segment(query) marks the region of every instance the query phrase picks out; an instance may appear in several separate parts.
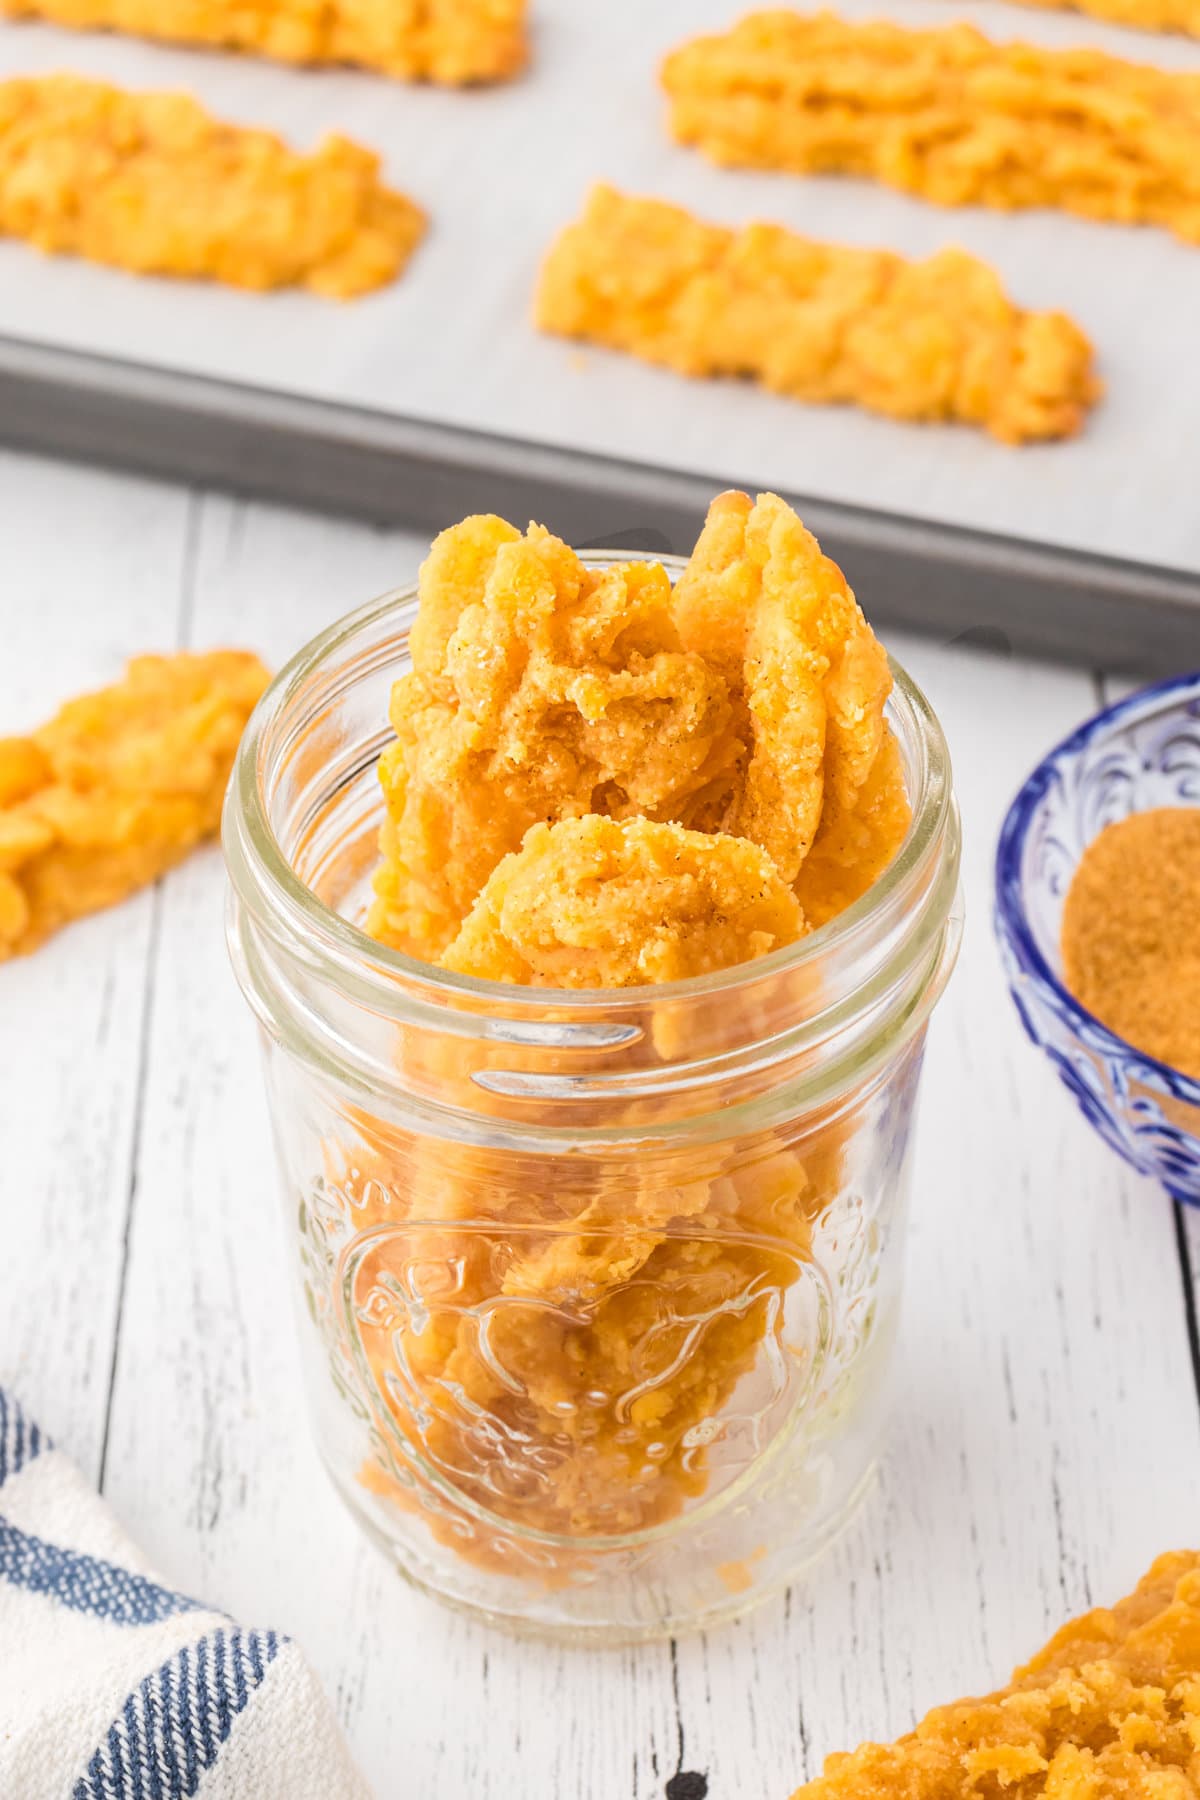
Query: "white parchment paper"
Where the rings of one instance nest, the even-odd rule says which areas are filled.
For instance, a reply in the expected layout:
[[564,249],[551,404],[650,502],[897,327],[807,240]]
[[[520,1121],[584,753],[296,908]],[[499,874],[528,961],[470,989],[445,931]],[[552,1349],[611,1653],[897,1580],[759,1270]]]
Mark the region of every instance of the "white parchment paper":
[[[739,0],[535,0],[536,58],[529,75],[508,87],[462,93],[410,87],[363,73],[293,70],[254,59],[205,54],[15,23],[0,24],[0,75],[68,69],[142,86],[187,87],[225,118],[276,128],[298,146],[341,128],[382,152],[388,177],[429,209],[433,229],[400,283],[375,296],[341,306],[296,294],[253,297],[213,286],[134,278],[0,242],[0,332],[14,336],[768,486],[1200,571],[1200,253],[1155,230],[1093,225],[1050,212],[1001,215],[973,209],[942,211],[865,182],[721,172],[668,141],[655,71],[662,52],[699,29],[725,27],[740,11]],[[924,254],[952,241],[992,260],[1022,304],[1068,309],[1094,338],[1109,394],[1081,439],[1014,451],[964,429],[902,426],[845,409],[805,407],[735,383],[692,383],[620,356],[538,337],[528,319],[541,252],[596,178],[680,202],[715,220],[773,219],[810,234]],[[1200,71],[1200,43],[1104,27],[1077,14],[1040,12],[993,0],[890,0],[890,16],[919,25],[966,15],[998,37],[1023,37],[1050,45],[1095,44],[1131,58]],[[872,17],[882,0],[840,0],[845,13]]]

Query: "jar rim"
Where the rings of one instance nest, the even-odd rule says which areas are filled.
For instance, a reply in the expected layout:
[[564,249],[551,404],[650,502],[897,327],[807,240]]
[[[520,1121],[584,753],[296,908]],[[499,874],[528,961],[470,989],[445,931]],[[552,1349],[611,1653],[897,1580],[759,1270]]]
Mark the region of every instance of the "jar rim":
[[[265,927],[278,912],[287,931],[270,930],[272,936],[306,944],[306,960],[337,969],[340,984],[380,1015],[404,1020],[414,989],[425,1005],[451,996],[461,1005],[475,999],[494,1017],[497,1006],[553,1012],[565,1024],[646,1004],[647,988],[531,988],[445,970],[379,942],[324,902],[297,875],[276,836],[263,789],[268,734],[336,653],[390,613],[409,625],[416,612],[417,582],[387,591],[346,614],[304,644],[278,672],[258,702],[241,740],[226,798],[222,834],[227,867],[235,893]],[[890,704],[910,728],[919,757],[910,824],[901,845],[883,872],[858,900],[811,933],[760,958],[706,974],[653,985],[657,1004],[709,997],[870,948],[910,895],[929,888],[929,864],[938,856],[955,816],[949,750],[942,727],[921,688],[896,659],[888,655],[894,685]],[[659,564],[675,578],[687,563],[684,557],[600,549],[579,553],[584,566],[601,567],[618,561]],[[943,894],[933,924],[935,932],[945,923],[957,888],[957,855],[948,882],[931,884]]]

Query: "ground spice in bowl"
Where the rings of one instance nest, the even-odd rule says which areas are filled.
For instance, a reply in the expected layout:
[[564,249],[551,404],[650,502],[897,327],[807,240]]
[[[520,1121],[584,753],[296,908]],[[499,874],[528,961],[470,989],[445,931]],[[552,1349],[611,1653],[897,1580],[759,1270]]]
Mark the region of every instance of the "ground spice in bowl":
[[1165,807],[1131,815],[1106,827],[1084,852],[1067,897],[1061,922],[1064,981],[1076,999],[1110,1030],[1138,1049],[1194,1079],[1200,1079],[1200,808]]

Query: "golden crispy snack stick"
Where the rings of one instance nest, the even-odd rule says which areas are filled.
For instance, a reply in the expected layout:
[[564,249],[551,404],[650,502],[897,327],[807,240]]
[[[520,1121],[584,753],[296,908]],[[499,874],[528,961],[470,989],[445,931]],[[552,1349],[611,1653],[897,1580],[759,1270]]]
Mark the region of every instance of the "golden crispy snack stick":
[[499,518],[484,515],[467,519],[438,537],[419,575],[420,610],[412,638],[413,669],[394,685],[389,711],[397,740],[383,753],[378,771],[388,805],[369,929],[379,939],[413,955],[435,959],[449,945],[490,875],[535,824],[599,813],[685,820],[713,784],[732,777],[741,748],[731,729],[732,710],[725,681],[698,652],[684,652],[674,620],[669,579],[659,564],[630,564],[589,570],[566,544],[535,524],[523,536]]
[[531,827],[520,849],[499,862],[441,961],[448,970],[512,983],[563,988],[636,986],[709,973],[764,955],[802,935],[803,918],[793,895],[764,849],[742,838],[691,831],[677,824],[589,815]]
[[916,31],[887,22],[849,23],[828,12],[809,14],[780,10],[750,15],[726,34],[699,38],[668,56],[663,68],[672,133],[719,164],[867,176],[943,205],[979,203],[1006,210],[1052,205],[1096,220],[1164,225],[1189,242],[1200,242],[1200,73],[1170,73],[1091,50],[1054,50],[992,41],[967,23]]
[[749,740],[742,780],[723,815],[723,828],[762,845],[794,888],[807,922],[818,926],[861,895],[897,852],[911,820],[902,763],[884,714],[892,683],[886,653],[866,622],[843,575],[788,505],[776,496],[729,491],[713,499],[703,530],[674,592],[676,621],[685,649],[708,644],[729,684],[738,722]]
[[562,231],[543,265],[536,301],[536,321],[543,330],[618,348],[691,376],[751,376],[770,389],[801,401],[850,403],[900,419],[961,422],[984,427],[1002,442],[1014,443],[1073,435],[1099,394],[1088,339],[1064,313],[1025,311],[1008,299],[994,270],[964,252],[952,249],[915,263],[891,252],[835,246],[801,237],[779,226],[755,223],[737,232],[700,221],[679,207],[594,188],[581,220]]
[[218,827],[225,787],[244,726],[269,677],[261,661],[250,653],[229,650],[200,654],[134,658],[121,682],[70,702],[48,724],[28,737],[0,739],[0,960],[34,949],[55,930],[75,918],[115,903],[169,869]]
[[525,26],[526,0],[250,0],[249,5],[237,0],[0,0],[0,14],[13,18],[36,18],[79,29],[105,29],[172,42],[235,49],[298,64],[344,63],[370,68],[396,78],[462,85],[502,80],[518,72],[529,59]]
[[1045,9],[1078,11],[1105,21],[1144,30],[1176,33],[1200,37],[1200,0],[1021,0],[1025,4],[1035,5]]
[[426,217],[412,201],[380,184],[378,158],[347,138],[331,135],[310,155],[297,154],[271,133],[222,124],[185,94],[125,91],[103,83],[61,75],[0,81],[0,235],[21,238],[44,252],[73,254],[138,273],[204,277],[255,290],[299,285],[325,297],[348,298],[386,284],[400,273],[424,231]]
[[1100,1607],[1065,1625],[1033,1660],[1016,1671],[1011,1684],[990,1695],[933,1709],[913,1731],[890,1745],[867,1743],[852,1753],[829,1756],[822,1776],[797,1790],[794,1800],[956,1800],[963,1796],[1005,1795],[1008,1800],[1038,1800],[1047,1795],[1063,1800],[1163,1800],[1195,1794],[1200,1754],[1200,1552],[1182,1551],[1159,1556],[1132,1595],[1110,1610]]

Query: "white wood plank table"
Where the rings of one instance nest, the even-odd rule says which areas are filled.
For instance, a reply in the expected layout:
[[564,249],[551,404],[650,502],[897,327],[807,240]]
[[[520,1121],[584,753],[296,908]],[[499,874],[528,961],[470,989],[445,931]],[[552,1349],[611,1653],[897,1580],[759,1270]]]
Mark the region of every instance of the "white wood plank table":
[[[746,1621],[703,1638],[623,1652],[572,1652],[509,1641],[415,1596],[360,1538],[326,1483],[306,1434],[283,1271],[274,1176],[252,1026],[225,960],[220,855],[210,849],[152,890],[0,971],[0,1374],[97,1484],[173,1585],[297,1637],[314,1659],[379,1799],[645,1800],[666,1794],[722,1800],[780,1800],[833,1749],[902,1730],[928,1704],[991,1685],[1069,1612],[1125,1592],[1158,1550],[1200,1541],[1200,1398],[1194,1272],[1200,1271],[1200,1218],[1185,1218],[1102,1148],[1019,1029],[1001,979],[990,928],[990,863],[996,831],[1011,792],[1044,749],[1097,703],[1090,676],[917,641],[895,645],[940,710],[951,741],[966,832],[964,876],[969,919],[962,960],[932,1029],[923,1101],[908,1282],[891,1443],[877,1491],[813,1578]],[[416,539],[15,456],[0,456],[0,731],[31,726],[68,694],[112,678],[125,655],[148,648],[237,642],[277,662],[336,614],[412,574],[422,549]]]

